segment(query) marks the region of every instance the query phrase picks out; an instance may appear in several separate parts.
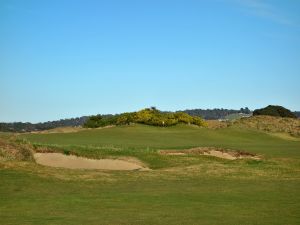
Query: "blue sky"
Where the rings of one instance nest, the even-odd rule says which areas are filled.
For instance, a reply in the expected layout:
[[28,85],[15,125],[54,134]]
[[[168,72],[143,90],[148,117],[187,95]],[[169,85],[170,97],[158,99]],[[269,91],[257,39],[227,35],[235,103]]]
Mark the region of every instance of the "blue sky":
[[68,0],[30,1],[0,0],[0,121],[24,121],[37,122],[102,113],[117,113],[127,111],[132,111],[151,106],[155,106],[163,110],[175,110],[197,108],[239,108],[247,106],[251,109],[260,108],[270,104],[282,105],[293,110],[300,110],[300,1],[292,0],[183,0],[179,1],[175,0],[119,0]]

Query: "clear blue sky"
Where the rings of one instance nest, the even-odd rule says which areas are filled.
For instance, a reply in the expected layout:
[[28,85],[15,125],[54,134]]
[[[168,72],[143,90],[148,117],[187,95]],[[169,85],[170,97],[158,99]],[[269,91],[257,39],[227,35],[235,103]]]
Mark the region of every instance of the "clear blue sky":
[[26,121],[35,122],[102,113],[117,113],[127,111],[133,111],[146,107],[155,106],[163,110],[177,110],[191,108],[238,108],[247,106],[251,109],[260,108],[270,104],[282,105],[293,110],[300,110],[300,1],[294,0],[169,0],[94,0],[35,0],[0,0],[0,121]]

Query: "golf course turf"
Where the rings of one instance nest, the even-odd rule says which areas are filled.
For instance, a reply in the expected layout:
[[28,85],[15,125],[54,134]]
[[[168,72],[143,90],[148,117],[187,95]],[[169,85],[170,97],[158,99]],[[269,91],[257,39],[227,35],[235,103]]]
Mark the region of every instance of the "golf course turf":
[[[254,130],[231,128],[215,129],[201,128],[185,125],[163,128],[141,125],[131,125],[101,129],[87,129],[71,133],[48,133],[24,134],[16,136],[20,142],[30,143],[36,151],[48,150],[96,159],[107,158],[115,159],[122,158],[137,158],[152,170],[141,171],[74,170],[41,166],[32,161],[0,160],[0,216],[2,224],[279,224],[300,224],[300,143],[299,139],[291,140]],[[158,150],[184,150],[196,147],[215,147],[247,152],[261,156],[260,160],[245,159],[229,160],[208,156],[188,154],[184,155],[161,155]]]

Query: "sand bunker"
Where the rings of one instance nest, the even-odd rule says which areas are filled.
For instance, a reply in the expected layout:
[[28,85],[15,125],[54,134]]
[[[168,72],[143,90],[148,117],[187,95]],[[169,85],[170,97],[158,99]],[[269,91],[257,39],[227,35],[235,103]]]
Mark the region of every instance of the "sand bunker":
[[247,158],[257,160],[261,159],[257,156],[251,153],[243,152],[239,151],[235,151],[227,149],[218,148],[212,147],[197,147],[199,148],[195,148],[183,150],[160,150],[159,153],[163,155],[175,155],[179,156],[186,155],[203,155],[212,156],[225,159],[232,160]]
[[34,156],[36,163],[46,166],[55,167],[67,168],[72,169],[90,169],[113,170],[150,170],[137,163],[137,160],[133,160],[113,159],[100,159],[98,160],[79,157],[72,155],[65,155],[61,153],[35,153]]
[[233,160],[237,159],[237,157],[230,154],[226,152],[217,151],[215,150],[210,150],[212,151],[204,152],[203,155],[207,155],[216,157],[226,159]]

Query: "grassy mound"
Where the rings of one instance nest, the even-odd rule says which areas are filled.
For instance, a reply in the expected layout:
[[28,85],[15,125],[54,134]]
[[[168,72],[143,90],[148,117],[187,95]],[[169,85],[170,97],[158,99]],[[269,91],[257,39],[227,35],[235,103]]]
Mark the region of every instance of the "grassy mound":
[[287,118],[268,116],[252,116],[254,117],[245,118],[235,121],[231,124],[231,126],[243,128],[250,128],[257,129],[263,131],[276,133],[279,132],[287,133],[293,136],[299,137],[300,135],[300,121],[299,119]]

